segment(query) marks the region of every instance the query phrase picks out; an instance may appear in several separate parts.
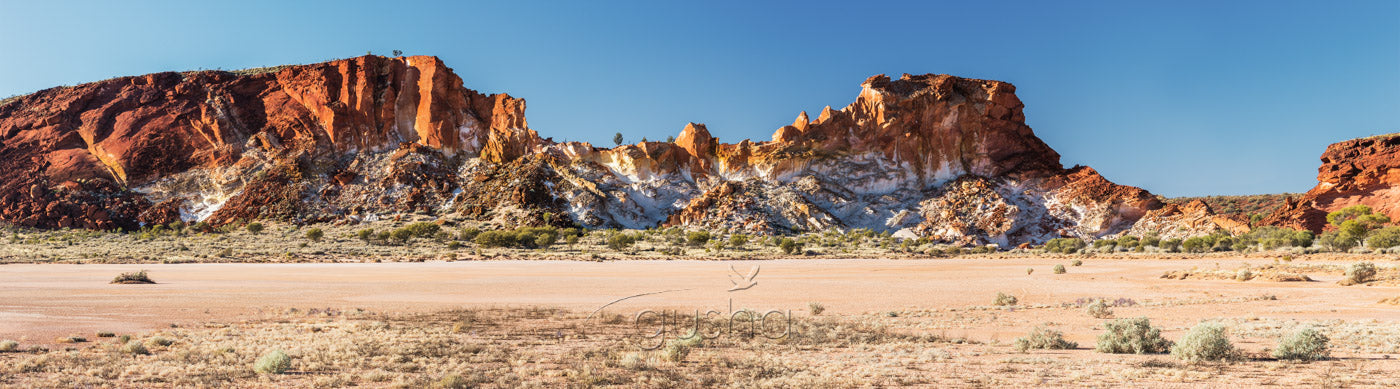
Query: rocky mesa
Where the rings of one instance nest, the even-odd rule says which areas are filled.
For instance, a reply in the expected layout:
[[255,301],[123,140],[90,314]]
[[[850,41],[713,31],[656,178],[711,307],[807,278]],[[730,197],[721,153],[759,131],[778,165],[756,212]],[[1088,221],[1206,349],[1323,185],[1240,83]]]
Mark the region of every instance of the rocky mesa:
[[[1208,231],[1233,227],[1201,207],[1168,207],[1143,189],[1113,184],[1089,167],[1063,168],[1056,153],[1026,126],[1021,104],[1011,83],[940,75],[873,76],[863,82],[854,103],[839,109],[827,107],[813,118],[805,112],[765,140],[722,143],[702,124],[687,124],[673,142],[644,142],[605,149],[581,142],[555,142],[528,128],[524,101],[504,94],[487,95],[472,90],[438,58],[365,56],[322,63],[237,72],[209,71],[153,74],[43,90],[0,106],[0,221],[39,228],[131,229],[178,220],[216,225],[256,219],[349,223],[413,213],[486,221],[504,226],[550,224],[605,228],[645,228],[668,226],[767,233],[864,228],[958,244],[1018,245],[1062,237],[1094,238],[1125,233]],[[1396,183],[1394,172],[1374,180]]]
[[1358,204],[1370,206],[1374,211],[1400,221],[1400,132],[1345,141],[1329,145],[1320,157],[1321,165],[1318,170],[1318,184],[1299,198],[1286,201],[1279,209],[1264,218],[1260,223],[1321,232],[1327,225],[1327,213]]

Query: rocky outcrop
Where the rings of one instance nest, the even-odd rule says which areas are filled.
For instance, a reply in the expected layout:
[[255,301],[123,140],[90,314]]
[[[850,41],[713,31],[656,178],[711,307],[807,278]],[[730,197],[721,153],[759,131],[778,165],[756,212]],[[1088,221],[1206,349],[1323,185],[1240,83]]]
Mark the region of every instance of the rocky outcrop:
[[575,193],[565,192],[574,209],[601,209],[593,204],[611,204],[606,212],[591,212],[579,221],[600,225],[642,228],[657,225],[725,228],[761,232],[813,231],[834,228],[867,228],[893,231],[902,230],[944,241],[970,244],[1039,242],[1060,236],[1095,237],[1122,233],[1149,211],[1163,206],[1155,197],[1141,189],[1112,184],[1090,168],[1063,169],[1057,154],[1037,138],[1025,124],[1021,104],[1010,84],[940,75],[904,76],[896,81],[880,75],[867,79],[856,102],[839,110],[826,107],[814,121],[803,111],[793,124],[776,129],[769,142],[716,143],[703,125],[688,124],[672,146],[643,144],[607,150],[566,145],[567,160],[596,164],[597,175],[578,169],[589,185],[574,185]]
[[161,73],[41,91],[0,108],[1,184],[0,219],[34,227],[130,228],[178,219],[219,224],[262,218],[299,222],[372,220],[406,212],[452,215],[504,224],[575,224],[591,227],[645,228],[664,225],[773,233],[849,228],[901,231],[953,243],[1014,245],[1065,236],[1088,238],[1121,234],[1164,205],[1142,189],[1113,184],[1088,167],[1063,168],[1057,153],[1039,139],[1024,122],[1023,106],[1010,83],[936,75],[872,76],[864,82],[854,103],[840,109],[824,108],[814,120],[805,112],[773,133],[770,140],[720,143],[702,123],[686,124],[674,142],[644,142],[607,149],[580,142],[554,143],[528,127],[521,98],[473,92],[436,57],[364,57],[280,68],[272,72],[221,72]]
[[1149,212],[1137,221],[1126,234],[1140,237],[1155,235],[1162,239],[1183,239],[1195,236],[1200,236],[1223,232],[1233,235],[1247,233],[1250,229],[1249,221],[1238,215],[1218,215],[1206,202],[1199,200],[1194,200],[1183,204],[1167,204],[1163,207]]
[[1282,206],[1262,220],[1259,224],[1304,229],[1319,232],[1326,227],[1326,213],[1360,204],[1369,206],[1376,212],[1387,215],[1393,220],[1400,220],[1400,133],[1344,141],[1329,145],[1322,155],[1318,176],[1318,185],[1297,199],[1290,199]]
[[[489,161],[504,162],[534,151],[544,142],[525,126],[523,101],[504,95],[485,95],[463,88],[461,80],[435,56],[389,58],[366,56],[311,65],[285,67],[275,72],[247,74],[213,71],[153,74],[43,90],[0,107],[0,153],[24,159],[6,158],[11,164],[28,164],[31,158],[46,167],[42,174],[48,185],[85,181],[107,182],[91,194],[100,197],[122,196],[119,189],[108,191],[100,188],[137,188],[196,169],[250,168],[261,160],[332,160],[341,153],[393,150],[405,142],[429,147],[445,154],[484,155]],[[33,207],[0,202],[9,222],[40,227],[60,227],[61,215],[28,210]],[[117,220],[92,224],[98,228],[139,225],[139,221],[123,215]],[[0,182],[17,183],[28,169],[0,170]],[[138,197],[130,200],[142,208],[152,205]],[[254,217],[264,214],[240,209],[237,214]]]

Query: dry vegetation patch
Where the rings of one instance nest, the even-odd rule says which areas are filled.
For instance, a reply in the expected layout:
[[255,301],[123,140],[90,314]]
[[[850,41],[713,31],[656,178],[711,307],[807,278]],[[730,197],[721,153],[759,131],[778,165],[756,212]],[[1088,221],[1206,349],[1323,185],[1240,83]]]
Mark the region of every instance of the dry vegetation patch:
[[1268,264],[1263,266],[1253,267],[1246,267],[1234,270],[1214,269],[1202,269],[1194,267],[1188,270],[1178,270],[1165,272],[1161,277],[1162,279],[1185,280],[1189,279],[1251,281],[1290,282],[1309,282],[1314,280],[1304,273],[1331,273],[1336,271],[1333,266],[1318,265]]
[[114,278],[110,283],[113,284],[156,284],[148,275],[146,270],[142,270],[138,272],[133,272],[123,273]]
[[[1045,386],[1175,384],[1319,385],[1330,381],[1356,385],[1396,384],[1388,369],[1373,364],[1329,361],[1304,364],[1255,359],[1224,365],[1195,365],[1152,356],[1116,355],[1108,359],[1098,352],[1078,348],[1059,330],[1039,327],[1017,342],[971,342],[894,324],[918,319],[880,315],[801,317],[792,320],[791,336],[778,339],[756,336],[667,338],[660,349],[643,349],[651,341],[640,336],[630,317],[609,312],[591,320],[583,313],[544,308],[456,310],[416,314],[386,314],[355,310],[312,309],[284,311],[262,319],[174,328],[140,336],[104,339],[61,352],[38,349],[0,354],[0,385],[36,387],[102,386],[453,387],[674,387],[678,386],[727,387],[968,386],[1033,385]],[[1210,328],[1228,328],[1232,338],[1268,339],[1269,344],[1304,334],[1279,355],[1301,360],[1322,356],[1316,347],[1324,336],[1331,339],[1330,347],[1343,351],[1378,347],[1392,340],[1385,323],[1307,322],[1220,319],[1206,322]],[[1112,352],[1165,352],[1167,347],[1146,321],[1133,322],[1111,341],[1124,346]],[[1195,353],[1204,360],[1219,357],[1219,344],[1213,338]],[[1074,334],[1088,329],[1070,327],[1062,329]]]

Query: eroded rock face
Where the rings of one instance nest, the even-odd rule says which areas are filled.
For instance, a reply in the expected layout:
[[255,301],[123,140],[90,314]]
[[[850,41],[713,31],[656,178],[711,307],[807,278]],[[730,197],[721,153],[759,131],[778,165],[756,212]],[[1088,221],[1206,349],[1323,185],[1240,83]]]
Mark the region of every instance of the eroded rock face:
[[577,224],[589,227],[647,228],[662,225],[761,232],[780,232],[854,228],[911,233],[953,243],[1014,245],[1064,236],[1095,237],[1120,234],[1164,204],[1142,189],[1113,184],[1088,167],[1062,168],[1058,156],[1025,125],[1022,105],[1010,83],[937,75],[872,76],[863,83],[855,102],[838,110],[827,107],[813,120],[804,112],[765,141],[718,142],[703,124],[686,124],[674,142],[645,142],[606,149],[579,142],[554,143],[527,127],[524,101],[504,94],[484,95],[463,87],[461,79],[435,57],[390,58],[368,56],[251,74],[221,72],[163,73],[40,91],[0,108],[1,184],[8,189],[0,200],[0,219],[35,227],[129,228],[176,219],[224,223],[268,217],[296,222],[372,220],[407,212],[462,216],[504,224]]
[[[281,162],[335,160],[338,155],[396,149],[402,143],[420,144],[448,155],[464,154],[502,163],[533,151],[543,142],[525,126],[523,101],[504,95],[485,95],[463,88],[461,79],[434,56],[390,58],[368,56],[317,64],[285,67],[275,72],[244,75],[215,71],[153,74],[43,90],[0,108],[0,153],[24,159],[5,158],[13,168],[0,171],[0,182],[13,183],[24,179],[25,165],[42,164],[45,186],[66,182],[109,182],[92,193],[100,197],[122,196],[119,190],[108,191],[100,188],[139,188],[192,170],[236,168],[247,174]],[[62,216],[19,204],[2,203],[6,221],[40,227],[58,227]],[[131,227],[140,222],[120,215],[117,220],[95,222],[96,228]],[[265,216],[263,212],[236,210],[235,214],[252,217]],[[142,208],[152,206],[138,195],[130,200]],[[263,201],[239,201],[250,206],[262,206]],[[288,193],[283,198],[310,193]]]
[[1130,229],[1126,234],[1140,237],[1152,235],[1156,235],[1162,239],[1183,239],[1195,236],[1209,235],[1220,231],[1235,235],[1246,233],[1250,230],[1249,222],[1238,215],[1220,215],[1215,213],[1208,204],[1200,200],[1194,200],[1185,204],[1167,204],[1163,207],[1149,212]]
[[1377,212],[1388,216],[1393,220],[1400,220],[1400,133],[1396,133],[1346,141],[1329,145],[1322,155],[1318,176],[1318,185],[1296,200],[1290,199],[1283,206],[1263,219],[1261,224],[1303,229],[1319,232],[1326,227],[1326,213],[1360,204],[1367,205]]

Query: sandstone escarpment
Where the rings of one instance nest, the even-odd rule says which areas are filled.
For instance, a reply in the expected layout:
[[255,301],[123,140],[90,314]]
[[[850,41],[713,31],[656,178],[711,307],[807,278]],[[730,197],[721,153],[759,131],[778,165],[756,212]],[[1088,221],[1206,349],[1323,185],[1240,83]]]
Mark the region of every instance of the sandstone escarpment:
[[505,225],[542,224],[645,228],[662,225],[773,233],[848,228],[898,231],[953,243],[1014,245],[1065,236],[1094,237],[1120,234],[1164,205],[1144,190],[1114,184],[1087,167],[1063,169],[1058,154],[1038,138],[1024,122],[1023,106],[1010,83],[937,75],[874,76],[864,81],[854,102],[840,109],[824,108],[814,120],[805,111],[766,140],[720,143],[702,123],[687,124],[673,142],[644,142],[607,149],[580,142],[554,143],[527,127],[524,99],[474,92],[436,57],[362,57],[264,72],[159,73],[41,91],[0,108],[0,185],[7,189],[0,201],[0,220],[35,227],[133,228],[177,219],[221,224],[268,217],[296,222],[371,220],[411,212],[485,220]]
[[1369,206],[1376,212],[1387,215],[1393,220],[1400,220],[1400,133],[1344,141],[1329,145],[1320,158],[1322,163],[1318,171],[1318,185],[1298,199],[1290,199],[1280,208],[1263,219],[1261,224],[1312,230],[1318,232],[1326,227],[1326,213],[1359,204]]
[[[718,144],[703,125],[687,124],[672,147],[642,144],[609,150],[571,147],[566,154],[575,161],[592,161],[608,173],[588,180],[604,190],[565,196],[621,206],[610,212],[590,214],[586,222],[636,228],[657,225],[727,228],[761,232],[808,231],[836,228],[867,228],[892,231],[901,230],[950,242],[1009,244],[1040,241],[1061,236],[1096,237],[1121,233],[1149,211],[1163,206],[1155,197],[1140,189],[1112,184],[1090,168],[1063,169],[1057,154],[1037,138],[1025,124],[1021,104],[1010,84],[940,75],[904,76],[896,81],[879,75],[865,81],[856,102],[839,110],[826,108],[814,121],[803,111],[794,122],[775,131],[770,141]],[[961,177],[981,184],[983,190],[965,191],[953,183]],[[659,206],[668,212],[642,212]]]
[[[543,142],[525,126],[523,101],[504,95],[485,95],[463,88],[461,79],[434,56],[390,58],[366,56],[317,64],[285,67],[275,72],[243,75],[218,71],[153,74],[43,90],[0,107],[0,139],[7,169],[0,170],[0,182],[11,184],[21,181],[34,163],[45,167],[41,175],[47,187],[70,182],[103,181],[106,187],[136,188],[194,169],[217,169],[252,164],[244,154],[252,150],[261,154],[251,159],[271,159],[296,153],[316,153],[311,159],[325,160],[338,153],[390,150],[405,142],[427,146],[446,154],[481,155],[500,163],[532,151]],[[66,207],[50,211],[26,203],[52,200],[6,199],[0,205],[7,221],[41,227],[59,227]],[[96,222],[97,228],[135,226],[137,221],[123,214],[110,222]],[[123,196],[120,190],[95,189],[99,197]],[[138,195],[130,201],[147,206]]]

